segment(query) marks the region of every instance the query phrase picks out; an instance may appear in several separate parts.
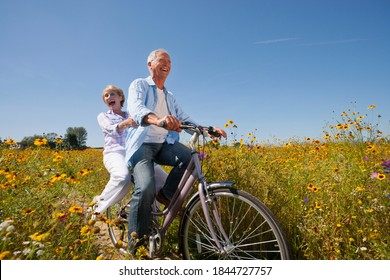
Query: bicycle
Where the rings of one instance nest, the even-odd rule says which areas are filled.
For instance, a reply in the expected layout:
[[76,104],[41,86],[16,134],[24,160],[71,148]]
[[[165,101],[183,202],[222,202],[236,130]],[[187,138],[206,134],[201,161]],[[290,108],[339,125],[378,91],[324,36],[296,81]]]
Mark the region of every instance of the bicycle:
[[[161,211],[155,203],[152,210],[152,229],[149,239],[149,254],[151,258],[161,249],[164,236],[178,213],[181,209],[196,182],[198,182],[198,190],[188,201],[180,218],[179,233],[179,247],[184,259],[239,259],[243,260],[256,259],[290,259],[290,252],[287,240],[278,221],[270,210],[259,200],[248,193],[233,187],[234,182],[230,181],[207,183],[201,167],[197,145],[199,136],[212,136],[219,137],[219,133],[211,127],[204,127],[184,122],[180,128],[194,132],[189,141],[192,158],[184,174],[176,192],[170,204]],[[128,238],[126,213],[129,207],[128,200],[123,199],[120,203],[114,205],[107,209],[107,218],[112,221],[119,221],[108,224],[109,234],[112,242],[123,254],[127,254]]]

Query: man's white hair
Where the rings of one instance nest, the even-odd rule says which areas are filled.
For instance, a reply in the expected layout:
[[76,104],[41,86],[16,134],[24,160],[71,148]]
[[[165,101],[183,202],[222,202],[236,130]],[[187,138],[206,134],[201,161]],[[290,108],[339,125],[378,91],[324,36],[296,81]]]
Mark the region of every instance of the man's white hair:
[[169,53],[164,49],[160,48],[160,49],[153,50],[149,55],[147,59],[147,63],[151,62],[157,57],[157,53],[161,52],[165,53],[169,55]]

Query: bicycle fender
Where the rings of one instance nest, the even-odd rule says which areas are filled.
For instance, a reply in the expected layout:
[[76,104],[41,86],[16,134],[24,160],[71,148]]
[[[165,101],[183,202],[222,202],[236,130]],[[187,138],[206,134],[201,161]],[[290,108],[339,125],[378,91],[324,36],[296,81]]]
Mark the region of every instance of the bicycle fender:
[[226,187],[230,187],[236,182],[230,181],[222,181],[218,182],[214,182],[210,184],[209,183],[207,187],[209,188]]
[[[214,182],[207,185],[207,189],[213,189],[223,187],[232,187],[232,185],[236,182],[230,181],[222,181],[218,182]],[[193,201],[197,199],[199,197],[199,193],[197,191],[189,200],[187,204],[186,203],[186,208],[193,203]]]

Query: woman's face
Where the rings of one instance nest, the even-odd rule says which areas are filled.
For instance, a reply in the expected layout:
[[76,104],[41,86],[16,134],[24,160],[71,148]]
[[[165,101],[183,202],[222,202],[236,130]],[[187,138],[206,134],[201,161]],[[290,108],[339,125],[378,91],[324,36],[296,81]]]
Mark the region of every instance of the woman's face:
[[104,100],[106,104],[110,109],[114,111],[121,110],[121,102],[123,101],[123,97],[116,92],[112,90],[110,91],[108,91],[104,96]]

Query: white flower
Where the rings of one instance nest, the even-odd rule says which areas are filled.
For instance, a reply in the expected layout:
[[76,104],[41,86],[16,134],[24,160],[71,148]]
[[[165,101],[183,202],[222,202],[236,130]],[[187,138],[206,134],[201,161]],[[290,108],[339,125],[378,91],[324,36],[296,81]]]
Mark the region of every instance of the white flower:
[[7,227],[15,221],[13,220],[7,220],[3,222],[0,224],[0,231],[4,231],[2,230],[9,228]]
[[11,225],[7,227],[6,232],[11,232],[15,231],[15,226]]
[[23,254],[26,255],[28,255],[31,251],[31,249],[29,248],[27,248],[23,250]]
[[36,253],[37,256],[42,256],[44,253],[44,251],[42,250],[38,250]]

